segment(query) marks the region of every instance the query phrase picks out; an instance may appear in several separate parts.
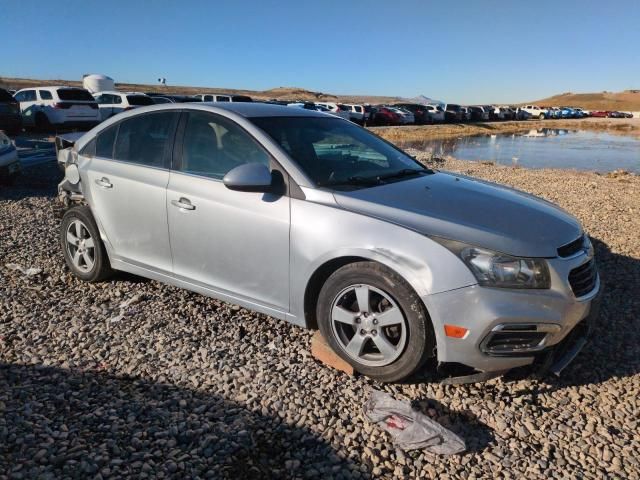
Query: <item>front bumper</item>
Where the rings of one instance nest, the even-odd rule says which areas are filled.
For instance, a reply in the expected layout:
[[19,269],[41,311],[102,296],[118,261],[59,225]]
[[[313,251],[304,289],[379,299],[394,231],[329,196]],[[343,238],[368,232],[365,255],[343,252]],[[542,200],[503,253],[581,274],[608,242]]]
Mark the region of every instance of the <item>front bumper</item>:
[[0,153],[0,177],[9,177],[17,175],[21,172],[21,165],[18,158],[17,151],[14,149],[4,153]]
[[[431,316],[437,343],[437,359],[440,364],[453,364],[465,366],[476,372],[504,372],[514,368],[529,365],[544,357],[549,367],[563,355],[564,345],[571,342],[573,337],[587,337],[574,333],[584,331],[584,325],[592,325],[598,312],[600,285],[599,279],[594,289],[589,294],[577,299],[568,291],[561,289],[539,290],[516,290],[480,287],[476,285],[423,297],[424,302]],[[521,353],[517,351],[487,354],[487,338],[504,325],[514,326],[541,325],[544,332],[544,340],[534,349]],[[444,324],[460,326],[469,330],[462,339],[445,336]],[[578,349],[571,358],[569,362],[577,355]]]

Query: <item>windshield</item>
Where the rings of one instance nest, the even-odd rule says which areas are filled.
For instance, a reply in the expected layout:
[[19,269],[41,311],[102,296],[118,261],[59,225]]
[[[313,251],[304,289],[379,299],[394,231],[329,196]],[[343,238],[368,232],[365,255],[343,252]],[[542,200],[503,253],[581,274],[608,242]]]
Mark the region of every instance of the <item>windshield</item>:
[[431,172],[405,153],[365,130],[355,125],[336,118],[292,117],[262,117],[250,119],[268,134],[291,156],[316,185],[334,187],[340,189],[353,189],[382,184],[406,177],[424,174]]

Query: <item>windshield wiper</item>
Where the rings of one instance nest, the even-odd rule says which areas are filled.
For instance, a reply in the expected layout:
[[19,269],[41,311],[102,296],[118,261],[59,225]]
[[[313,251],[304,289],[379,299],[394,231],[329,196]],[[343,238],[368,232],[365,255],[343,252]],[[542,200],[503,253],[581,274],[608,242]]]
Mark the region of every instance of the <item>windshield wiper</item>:
[[370,186],[379,185],[381,182],[379,177],[350,176],[346,179],[342,180],[329,180],[325,182],[318,182],[318,186],[334,186],[345,185],[366,186]]
[[392,179],[405,177],[410,176],[428,174],[432,174],[433,171],[426,169],[416,170],[418,169],[403,169],[398,171],[387,174],[381,175],[377,177],[381,182],[387,179]]

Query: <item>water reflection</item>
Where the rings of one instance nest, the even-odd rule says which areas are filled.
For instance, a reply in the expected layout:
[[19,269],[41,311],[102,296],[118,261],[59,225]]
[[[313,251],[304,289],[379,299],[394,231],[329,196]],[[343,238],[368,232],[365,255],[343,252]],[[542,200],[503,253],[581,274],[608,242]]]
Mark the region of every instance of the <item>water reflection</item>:
[[640,139],[632,137],[595,132],[548,128],[542,128],[515,133],[492,135],[484,135],[434,140],[404,142],[400,146],[404,148],[411,148],[429,152],[436,156],[452,156],[465,160],[490,161],[507,165],[519,165],[531,168],[568,168],[584,170],[593,170],[603,172],[619,169],[640,173]]

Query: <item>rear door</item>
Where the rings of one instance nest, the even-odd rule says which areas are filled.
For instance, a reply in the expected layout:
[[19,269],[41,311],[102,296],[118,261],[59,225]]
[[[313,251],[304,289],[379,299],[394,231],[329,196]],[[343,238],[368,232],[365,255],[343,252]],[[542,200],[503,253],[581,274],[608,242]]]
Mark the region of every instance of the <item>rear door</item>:
[[87,182],[90,192],[90,205],[117,259],[139,266],[148,267],[168,274],[171,270],[171,256],[167,226],[166,201],[166,189],[169,178],[170,159],[179,111],[146,113],[126,119],[100,133],[96,140],[95,154],[89,165]]
[[247,163],[263,163],[269,166],[274,164],[269,154],[239,125],[227,118],[204,111],[189,111],[182,121],[174,155],[175,163],[171,173],[167,193],[167,206],[174,275],[178,278],[216,290],[225,295],[257,303],[282,312],[289,311],[289,197],[285,195],[235,191],[227,189],[221,179],[234,167]]

